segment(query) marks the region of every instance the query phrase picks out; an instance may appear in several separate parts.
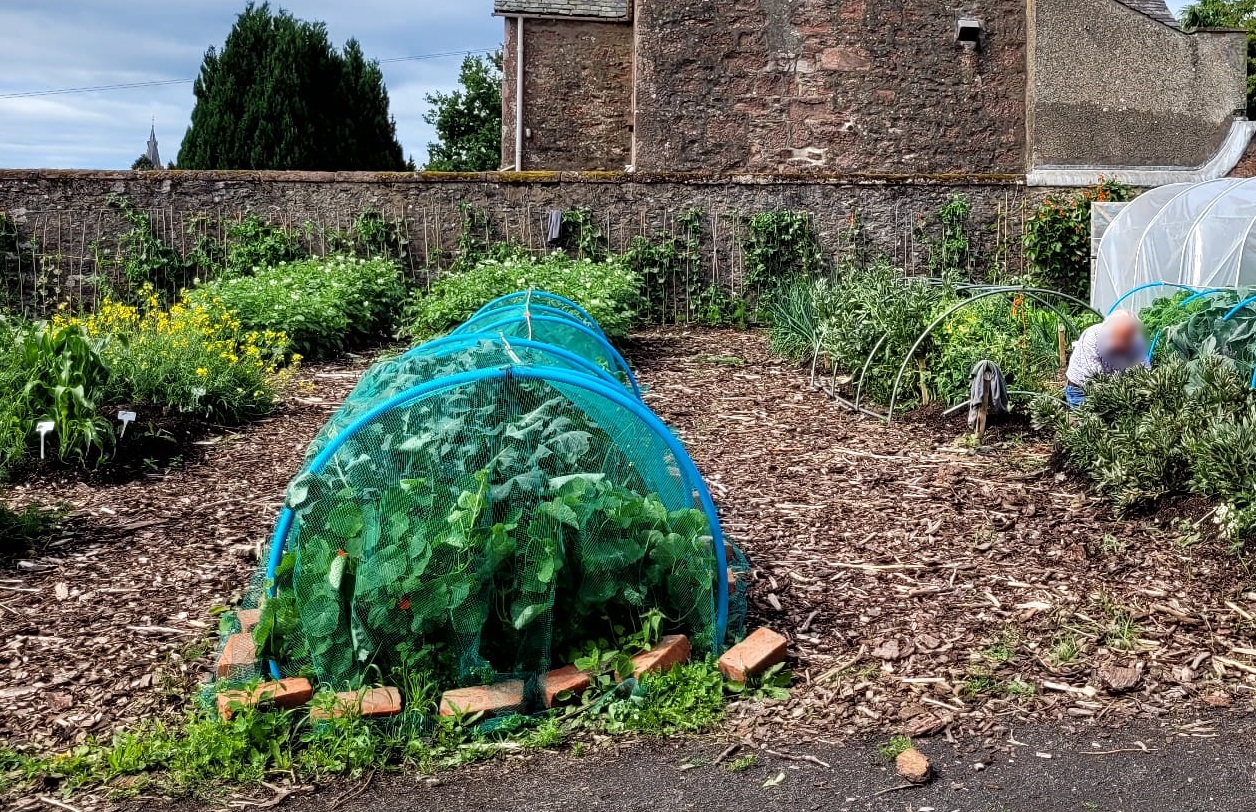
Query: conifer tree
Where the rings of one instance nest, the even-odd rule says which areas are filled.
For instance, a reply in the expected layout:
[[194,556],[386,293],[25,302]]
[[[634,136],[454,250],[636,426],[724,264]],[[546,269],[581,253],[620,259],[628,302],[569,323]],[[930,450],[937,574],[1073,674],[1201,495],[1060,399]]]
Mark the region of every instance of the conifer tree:
[[324,23],[299,20],[283,9],[273,14],[268,3],[250,3],[239,16],[221,50],[209,48],[194,87],[196,104],[177,159],[181,169],[254,169],[348,171],[399,171],[406,168],[379,63],[367,60],[356,40],[350,40],[340,52],[332,46]]

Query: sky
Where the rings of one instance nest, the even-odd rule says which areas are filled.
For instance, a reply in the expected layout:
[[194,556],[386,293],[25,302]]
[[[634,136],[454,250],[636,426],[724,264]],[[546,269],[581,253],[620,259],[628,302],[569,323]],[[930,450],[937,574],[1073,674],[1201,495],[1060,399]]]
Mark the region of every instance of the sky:
[[[16,96],[38,91],[194,79],[208,47],[221,47],[245,0],[0,0],[0,168],[126,169],[145,151],[151,122],[155,124],[162,160],[174,161],[194,104],[191,81],[155,86],[80,93]],[[455,88],[463,55],[388,62],[392,59],[500,47],[504,23],[491,15],[491,0],[289,0],[271,3],[303,19],[324,21],[336,46],[356,37],[368,58],[380,60],[404,152],[422,164],[434,132],[423,120],[428,92]]]
[[[163,161],[174,160],[194,106],[191,82],[209,46],[221,46],[244,0],[0,0],[0,168],[127,168],[144,151],[151,121],[155,125]],[[403,150],[422,165],[433,131],[423,120],[426,93],[455,88],[462,55],[390,62],[400,58],[498,47],[502,38],[503,22],[491,16],[490,0],[289,0],[273,3],[304,19],[325,21],[336,45],[356,36],[368,57],[381,61]],[[94,92],[14,96],[34,92],[152,81],[172,84]],[[1181,0],[1168,0],[1176,14],[1187,4]]]

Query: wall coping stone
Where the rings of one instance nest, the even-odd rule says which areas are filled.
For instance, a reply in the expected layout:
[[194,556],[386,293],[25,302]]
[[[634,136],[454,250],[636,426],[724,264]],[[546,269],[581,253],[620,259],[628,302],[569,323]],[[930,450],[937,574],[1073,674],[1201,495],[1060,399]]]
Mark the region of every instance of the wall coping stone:
[[769,185],[858,185],[881,186],[904,185],[969,185],[973,186],[1024,185],[1026,176],[1019,174],[974,174],[808,173],[600,172],[561,172],[539,171],[467,173],[423,172],[326,172],[227,170],[147,170],[0,169],[0,183],[64,180],[216,182],[225,183],[400,184],[411,185],[473,182],[509,185],[545,184],[612,184]]

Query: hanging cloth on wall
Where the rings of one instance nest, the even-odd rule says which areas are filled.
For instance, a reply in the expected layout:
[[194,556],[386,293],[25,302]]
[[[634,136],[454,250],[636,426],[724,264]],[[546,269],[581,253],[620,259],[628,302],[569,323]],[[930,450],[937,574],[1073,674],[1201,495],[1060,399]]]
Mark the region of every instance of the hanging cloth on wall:
[[552,247],[557,244],[561,238],[563,220],[565,212],[561,210],[550,210],[547,214],[547,244]]

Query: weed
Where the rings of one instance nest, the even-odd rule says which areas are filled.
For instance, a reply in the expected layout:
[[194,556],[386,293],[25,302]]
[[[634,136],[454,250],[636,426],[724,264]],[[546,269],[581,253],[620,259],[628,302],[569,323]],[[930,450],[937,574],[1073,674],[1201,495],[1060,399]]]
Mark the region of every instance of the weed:
[[990,673],[978,670],[971,672],[962,685],[961,690],[962,694],[968,698],[974,699],[984,695],[994,693],[999,686],[998,680]]
[[1077,661],[1081,653],[1080,637],[1075,633],[1071,632],[1060,633],[1053,643],[1052,658],[1060,664],[1070,664]]
[[1102,636],[1103,643],[1115,649],[1126,651],[1133,650],[1137,646],[1141,630],[1135,621],[1131,611],[1122,608],[1116,610],[1111,614],[1109,622]]
[[1014,658],[1019,640],[1019,633],[1014,630],[1004,630],[994,642],[983,651],[983,656],[997,663],[1007,663]]
[[1024,682],[1019,679],[1015,679],[1003,685],[1003,690],[1007,695],[1017,697],[1028,697],[1036,695],[1037,691],[1036,687],[1032,684]]
[[1121,554],[1125,550],[1125,545],[1123,540],[1111,534],[1105,534],[1100,543],[1100,550],[1103,555],[1109,557]]
[[730,762],[726,768],[729,772],[736,773],[741,773],[751,768],[757,762],[757,756],[752,753],[742,756]]
[[886,742],[877,746],[877,752],[884,760],[894,760],[902,753],[914,746],[912,740],[908,737],[900,735],[895,735]]

